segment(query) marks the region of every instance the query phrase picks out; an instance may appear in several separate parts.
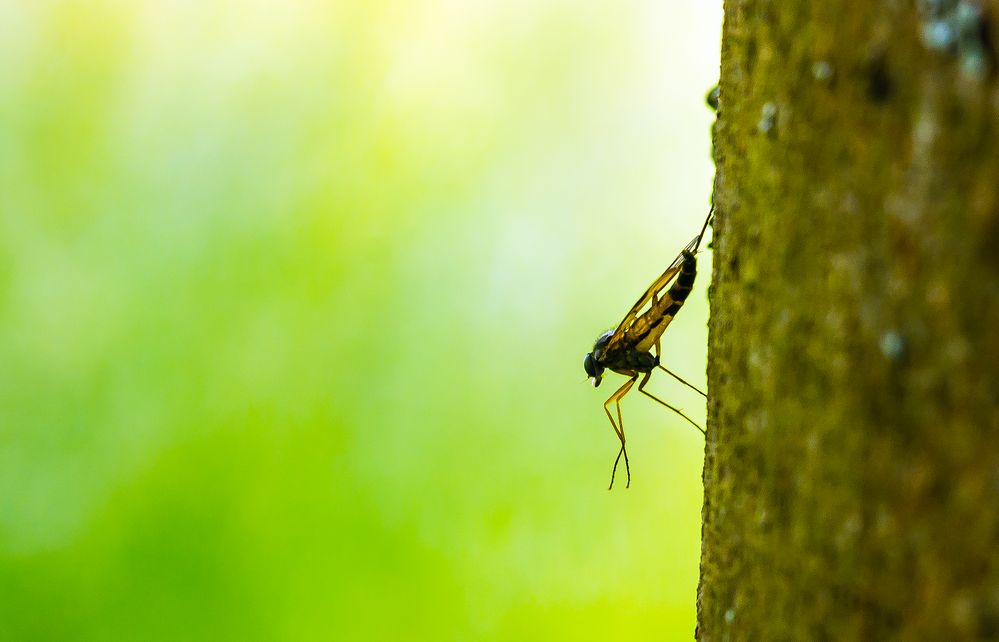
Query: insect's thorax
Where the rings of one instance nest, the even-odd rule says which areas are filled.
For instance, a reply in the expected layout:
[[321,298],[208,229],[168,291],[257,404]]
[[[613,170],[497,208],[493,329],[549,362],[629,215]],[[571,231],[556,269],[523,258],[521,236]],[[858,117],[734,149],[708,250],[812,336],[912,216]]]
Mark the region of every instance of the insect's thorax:
[[619,373],[626,374],[636,372],[649,372],[657,366],[659,361],[658,357],[653,355],[649,352],[641,351],[631,348],[622,348],[600,355],[599,360],[604,367]]

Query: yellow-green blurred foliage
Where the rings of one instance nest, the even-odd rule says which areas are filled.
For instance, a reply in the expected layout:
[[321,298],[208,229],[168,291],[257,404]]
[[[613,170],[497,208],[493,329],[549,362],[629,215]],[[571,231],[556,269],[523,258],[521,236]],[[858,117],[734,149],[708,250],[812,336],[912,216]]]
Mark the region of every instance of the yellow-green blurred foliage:
[[[689,425],[635,393],[624,404],[634,484],[606,492],[617,442],[600,405],[621,378],[613,375],[595,392],[584,380],[581,357],[698,230],[709,200],[709,113],[702,96],[716,79],[720,2],[524,0],[359,1],[15,0],[0,7],[0,640],[686,640],[694,630],[703,440]],[[664,339],[667,364],[703,385],[708,254],[694,294]],[[651,388],[703,421],[703,401],[662,375]]]

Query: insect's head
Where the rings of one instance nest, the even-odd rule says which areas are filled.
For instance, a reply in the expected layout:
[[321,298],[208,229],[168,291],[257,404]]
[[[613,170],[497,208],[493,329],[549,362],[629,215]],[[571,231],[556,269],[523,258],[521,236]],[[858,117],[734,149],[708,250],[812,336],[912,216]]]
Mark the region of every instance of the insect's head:
[[586,354],[584,358],[584,369],[588,377],[590,377],[593,386],[598,387],[601,381],[604,368],[593,357],[592,352]]

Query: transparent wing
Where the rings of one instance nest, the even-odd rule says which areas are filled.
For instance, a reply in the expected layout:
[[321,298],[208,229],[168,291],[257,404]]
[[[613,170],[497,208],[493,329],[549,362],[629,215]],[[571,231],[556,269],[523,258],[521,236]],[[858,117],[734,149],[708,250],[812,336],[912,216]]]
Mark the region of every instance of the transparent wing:
[[610,352],[623,345],[628,344],[641,351],[648,351],[673,319],[679,308],[668,294],[669,287],[681,270],[685,253],[696,253],[707,227],[713,216],[714,210],[712,205],[699,234],[690,241],[659,278],[651,284],[622,320],[608,341],[606,351]]
[[625,341],[639,351],[644,352],[651,350],[677,313],[682,305],[682,301],[676,301],[666,292],[645,315],[640,315],[625,333]]
[[[635,326],[641,317],[644,325],[648,323],[647,314],[641,314],[647,306],[651,310],[658,308],[663,298],[669,298],[666,292],[671,283],[679,273],[682,266],[683,261],[682,252],[670,265],[647,289],[629,311],[617,327],[607,345],[606,350],[611,351],[620,346],[626,337],[636,337]],[[688,250],[697,240],[696,238],[687,246]]]

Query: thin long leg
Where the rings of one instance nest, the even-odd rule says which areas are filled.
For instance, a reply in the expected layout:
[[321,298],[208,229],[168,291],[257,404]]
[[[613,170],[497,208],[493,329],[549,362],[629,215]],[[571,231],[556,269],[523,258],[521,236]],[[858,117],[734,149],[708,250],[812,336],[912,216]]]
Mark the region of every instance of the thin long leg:
[[686,381],[682,378],[666,368],[659,363],[658,367],[677,380],[688,387],[702,395],[703,397],[707,398],[706,393],[700,390],[700,389]]
[[[637,380],[638,374],[636,373],[606,400],[603,407],[621,444],[621,448],[615,461],[612,471],[611,481],[608,490],[612,489],[617,466],[622,454],[624,455],[628,481],[626,487],[630,487],[630,466],[626,450],[626,440],[623,428],[623,421],[621,416],[620,399],[628,393]],[[612,402],[615,403],[618,417],[617,424],[614,419],[608,407]]]
[[626,489],[630,487],[630,471],[626,449],[622,446],[615,460],[614,465],[612,472],[611,482],[608,490],[612,490],[614,478],[614,473],[616,472],[616,468],[623,453],[625,458],[626,468],[627,473],[628,471],[628,481],[626,485]]
[[706,431],[681,411],[673,406],[665,402],[646,391],[644,389],[651,375],[651,371],[646,373],[638,387],[639,391],[664,406],[678,414],[685,419],[702,433],[702,435],[706,435]]
[[[668,374],[680,382],[707,398],[706,392],[705,393],[682,378],[669,370],[660,363],[656,365]],[[660,359],[661,353],[660,342],[658,338],[654,345],[656,357]]]
[[612,475],[610,484],[608,490],[612,489],[617,464],[623,453],[625,460],[627,477],[626,488],[630,488],[630,466],[625,446],[624,437],[623,420],[621,412],[620,401],[627,393],[631,388],[637,375],[636,374],[624,392],[619,396],[615,403],[618,420],[618,425],[621,432],[622,446],[615,460],[615,464],[612,470]]

